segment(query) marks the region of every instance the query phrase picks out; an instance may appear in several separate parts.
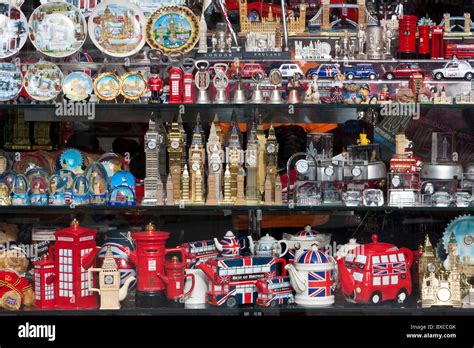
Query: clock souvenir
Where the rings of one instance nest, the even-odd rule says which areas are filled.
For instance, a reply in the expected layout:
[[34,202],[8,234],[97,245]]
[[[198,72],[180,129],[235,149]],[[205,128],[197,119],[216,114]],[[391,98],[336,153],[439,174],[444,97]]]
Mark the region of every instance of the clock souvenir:
[[203,203],[203,195],[202,184],[204,179],[203,175],[204,171],[205,151],[203,129],[200,122],[200,116],[198,112],[195,126],[193,132],[191,143],[189,150],[189,162],[191,171],[190,174],[190,186],[191,192],[190,199],[191,203]]
[[199,21],[192,11],[186,7],[182,6],[164,6],[159,8],[148,18],[146,26],[146,39],[149,45],[153,48],[161,50],[164,54],[177,53],[186,53],[193,49],[199,39]]
[[181,131],[179,122],[172,122],[171,127],[168,138],[168,145],[170,176],[171,175],[173,183],[173,193],[174,201],[179,201],[181,196],[181,173],[183,166],[184,148],[185,148],[183,135]]
[[29,38],[37,50],[48,56],[56,58],[62,58],[72,55],[80,49],[86,40],[87,36],[86,22],[84,17],[80,11],[74,6],[68,3],[62,2],[53,2],[41,5],[35,9],[30,18],[28,24]]
[[247,177],[246,198],[247,204],[251,205],[259,203],[257,180],[257,165],[258,145],[258,141],[255,126],[253,125],[248,138],[247,147],[245,157],[245,163],[247,170]]
[[208,139],[207,148],[208,165],[209,169],[208,182],[208,193],[207,200],[206,204],[210,205],[214,205],[222,201],[222,165],[224,160],[223,155],[222,147],[219,136],[217,132],[216,124],[213,122],[211,125],[210,134]]
[[241,172],[243,160],[243,152],[241,146],[239,137],[239,133],[236,125],[234,124],[230,129],[231,134],[229,140],[229,144],[226,150],[226,154],[231,177],[230,176],[231,192],[231,196],[233,203],[237,198],[237,182],[238,176]]
[[308,173],[309,167],[308,161],[305,159],[301,159],[297,161],[295,165],[297,173],[299,174],[303,174],[303,175]]
[[14,4],[3,3],[0,7],[0,32],[2,33],[0,36],[0,59],[4,59],[12,56],[18,53],[22,48],[26,42],[27,34],[27,21],[25,16],[19,8],[20,4]]
[[272,188],[275,184],[275,179],[277,174],[278,154],[278,150],[279,148],[277,140],[275,135],[275,131],[272,124],[269,129],[268,138],[267,136],[265,151],[266,149],[266,157],[267,173],[270,177]]
[[7,101],[14,100],[19,94],[22,88],[23,84],[23,77],[20,68],[14,64],[10,63],[0,63],[0,101]]
[[159,167],[159,156],[160,150],[163,140],[162,136],[158,133],[155,121],[150,118],[148,131],[146,132],[144,141],[145,143],[146,169],[146,175],[144,181],[145,190],[144,193],[144,198],[142,204],[163,204],[163,200],[158,201],[158,195],[162,198],[163,194],[159,195],[159,182],[161,182]]

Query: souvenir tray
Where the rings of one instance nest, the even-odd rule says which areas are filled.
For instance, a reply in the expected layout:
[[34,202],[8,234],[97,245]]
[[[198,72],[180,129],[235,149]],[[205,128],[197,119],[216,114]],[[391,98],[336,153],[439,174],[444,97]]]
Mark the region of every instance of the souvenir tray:
[[65,77],[62,89],[64,94],[69,100],[74,101],[82,101],[90,97],[92,93],[93,89],[93,82],[91,77],[87,73],[80,71],[76,72],[73,72]]
[[1,3],[0,10],[0,59],[4,59],[12,56],[19,52],[26,42],[27,36],[27,20],[24,14],[17,6],[11,5],[11,1],[10,4],[5,3]]
[[81,12],[73,5],[63,2],[50,2],[42,5],[35,9],[30,18],[28,24],[29,38],[37,50],[46,55],[51,57],[58,58],[66,57],[76,52],[81,48],[85,41],[87,36],[85,19]]
[[145,23],[145,16],[139,7],[126,0],[114,0],[103,2],[97,6],[89,17],[88,22],[88,29],[90,38],[96,47],[104,53],[113,57],[127,57],[135,54],[141,50],[145,43],[145,38],[143,34]]
[[[89,15],[93,10],[102,0],[85,0],[87,1],[81,0],[82,1],[74,0],[61,0],[63,1],[73,5],[77,7],[85,17],[88,17]],[[40,0],[41,4],[58,1],[59,0]]]
[[155,11],[147,20],[146,29],[146,35],[148,44],[153,48],[158,49],[165,53],[184,53],[193,49],[199,39],[199,21],[192,11],[186,7],[182,6],[163,6]]
[[19,94],[22,88],[23,84],[23,77],[20,69],[17,65],[10,63],[0,63],[0,101],[7,101],[15,99]]
[[122,76],[121,81],[121,94],[127,99],[135,100],[140,98],[146,93],[147,89],[147,85],[146,81],[144,77],[141,73],[135,72],[130,72]]
[[148,17],[153,14],[154,11],[163,6],[170,5],[185,5],[186,2],[183,0],[130,0],[130,1],[138,6],[144,13],[146,17]]
[[102,100],[107,100],[107,101],[116,99],[119,95],[121,91],[121,79],[116,75],[112,73],[103,73],[97,77],[94,81],[94,91],[97,97]]
[[40,62],[29,65],[27,72],[24,79],[24,84],[27,92],[31,98],[40,101],[48,101],[56,98],[61,91],[62,87],[63,76],[62,72],[56,64],[44,61],[40,61]]

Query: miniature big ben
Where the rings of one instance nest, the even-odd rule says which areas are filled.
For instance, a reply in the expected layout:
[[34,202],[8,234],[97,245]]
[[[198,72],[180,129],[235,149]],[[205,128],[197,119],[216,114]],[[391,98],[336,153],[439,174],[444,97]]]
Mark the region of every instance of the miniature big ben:
[[[212,195],[209,191],[208,195],[212,197],[216,200],[216,204],[222,200],[222,181],[224,154],[222,148],[222,144],[217,131],[214,121],[211,125],[210,133],[207,144],[208,171],[208,190],[211,190],[211,186],[215,187]],[[209,184],[212,179],[213,185]]]
[[[202,127],[200,123],[200,118],[199,113],[196,120],[196,124],[194,129],[190,148],[189,149],[189,165],[191,170],[190,173],[190,203],[202,203],[202,188],[205,158],[204,137]],[[199,195],[198,192],[197,181],[199,181],[201,186]]]
[[158,201],[159,191],[158,193],[159,185],[159,181],[161,181],[159,170],[159,158],[160,148],[163,140],[162,136],[158,134],[155,121],[150,118],[148,131],[146,132],[144,142],[145,142],[146,168],[146,176],[144,180],[144,198],[142,204],[147,205],[159,205],[163,204],[163,201]]
[[230,130],[231,134],[230,135],[228,147],[226,149],[227,162],[229,163],[230,171],[231,196],[233,201],[235,202],[237,195],[237,177],[241,171],[241,167],[243,163],[243,151],[241,147],[238,130],[236,125],[233,125]]
[[258,161],[257,163],[258,149],[258,143],[255,126],[253,125],[250,132],[247,143],[247,147],[245,157],[245,164],[247,171],[246,196],[246,201],[248,205],[254,205],[259,203],[258,194],[257,179]]
[[168,142],[169,164],[169,168],[172,179],[173,185],[173,197],[175,202],[179,201],[181,197],[181,173],[183,166],[183,160],[185,149],[184,139],[180,126],[179,122],[174,122],[171,124],[171,128],[168,135]]
[[[274,128],[271,124],[265,146],[266,164],[267,175],[269,176],[271,184],[272,190],[275,186],[275,181],[277,173],[278,158],[278,154],[279,146],[276,138]],[[274,201],[273,192],[271,200]]]
[[419,284],[422,284],[424,276],[431,272],[439,271],[441,267],[441,264],[435,255],[433,247],[429,239],[428,234],[425,237],[424,245],[423,243],[421,258],[420,256],[418,267],[419,265]]
[[258,147],[257,168],[257,184],[259,196],[260,200],[263,197],[265,189],[266,167],[266,153],[265,155],[266,149],[266,139],[264,129],[259,115],[258,119],[257,130]]

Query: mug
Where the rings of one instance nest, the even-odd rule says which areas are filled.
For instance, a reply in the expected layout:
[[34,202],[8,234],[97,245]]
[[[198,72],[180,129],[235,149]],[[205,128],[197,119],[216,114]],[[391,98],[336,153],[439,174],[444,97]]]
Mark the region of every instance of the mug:
[[191,289],[192,285],[191,277],[185,279],[184,293],[188,295],[184,298],[185,308],[205,308],[206,302],[206,294],[208,290],[208,281],[204,273],[201,269],[186,269],[185,271],[186,275],[194,275],[194,289]]

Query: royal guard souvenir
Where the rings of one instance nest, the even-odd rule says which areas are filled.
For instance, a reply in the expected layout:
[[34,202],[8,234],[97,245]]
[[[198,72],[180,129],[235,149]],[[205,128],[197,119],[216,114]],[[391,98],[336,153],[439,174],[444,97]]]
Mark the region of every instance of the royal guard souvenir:
[[79,71],[80,72],[73,72],[66,76],[63,83],[62,90],[66,98],[72,101],[82,101],[88,99],[91,95],[93,91],[93,82],[91,77],[87,73]]
[[371,303],[375,304],[389,300],[395,300],[399,303],[403,303],[411,293],[412,285],[410,270],[413,260],[413,255],[412,251],[406,248],[399,248],[392,244],[379,242],[376,233],[372,237],[372,242],[364,245],[358,245],[354,241],[349,245],[342,246],[336,255],[336,260],[338,265],[339,281],[343,294],[349,302],[362,303]]
[[116,98],[120,95],[122,82],[120,78],[116,75],[112,73],[103,73],[98,76],[94,81],[94,92],[97,97],[101,100],[108,101],[116,100]]
[[141,98],[147,91],[147,83],[144,77],[141,73],[137,72],[129,72],[121,77],[121,94],[127,99],[132,100],[136,100]]
[[161,50],[164,54],[185,53],[193,49],[199,39],[199,19],[189,8],[182,6],[163,6],[159,8],[148,18],[146,26],[146,39],[150,47]]
[[280,266],[282,276],[286,275],[285,265],[286,261],[281,258],[249,256],[213,259],[197,265],[205,274],[209,281],[207,296],[208,303],[214,306],[225,306],[231,308],[245,304],[255,304],[258,296],[258,288],[255,281],[264,280],[271,280],[278,276],[278,271]]
[[51,205],[59,206],[64,205],[66,204],[65,195],[66,184],[64,180],[62,179],[60,175],[54,174],[56,175],[52,175],[49,179],[49,191],[48,204]]
[[159,69],[157,65],[153,65],[150,67],[150,71],[151,75],[147,82],[148,86],[148,90],[149,89],[151,93],[151,97],[150,102],[155,103],[161,103],[162,101],[161,97],[163,92],[163,80],[160,78],[159,73]]
[[216,246],[216,248],[221,254],[221,256],[226,257],[231,257],[238,256],[240,253],[241,246],[236,237],[233,233],[232,231],[227,231],[224,237],[220,242],[215,238],[214,237],[214,242]]
[[54,295],[55,307],[58,309],[69,309],[73,310],[93,308],[97,308],[97,295],[89,290],[88,277],[88,268],[95,267],[95,259],[99,249],[96,245],[96,231],[91,229],[85,228],[80,226],[78,221],[74,219],[71,223],[70,227],[56,231],[55,233],[54,262],[55,266],[54,273]]
[[75,178],[73,186],[72,197],[71,203],[74,205],[80,205],[89,204],[90,190],[90,184],[86,177],[82,175],[80,175]]
[[110,56],[118,58],[122,58],[131,56],[139,52],[143,47],[145,43],[144,29],[145,21],[145,16],[139,7],[127,0],[102,1],[94,10],[89,17],[88,22],[88,29],[90,38],[96,47],[101,51]]
[[[84,17],[88,17],[92,11],[102,0],[80,0],[82,1],[74,0],[63,0],[63,1],[76,6],[81,12],[84,16]],[[57,0],[40,0],[40,3],[43,4],[50,2],[57,2]]]
[[59,94],[61,92],[63,80],[63,73],[57,65],[53,63],[44,61],[42,61],[29,65],[29,66],[24,79],[24,85],[29,96],[33,99],[39,101],[49,101],[55,99]]
[[252,236],[248,236],[250,251],[252,255],[260,256],[264,256],[283,257],[288,251],[288,243],[284,240],[277,240],[273,237],[267,234],[262,237],[257,241],[254,242]]
[[78,51],[82,46],[87,38],[86,23],[85,19],[81,12],[76,7],[71,4],[54,2],[41,5],[34,10],[28,22],[29,38],[37,50],[46,55],[55,58],[61,58],[66,57]]
[[135,243],[136,251],[128,250],[128,253],[137,270],[137,279],[136,306],[143,308],[160,307],[164,305],[166,301],[166,285],[162,280],[160,276],[165,274],[165,255],[176,252],[184,258],[183,249],[178,248],[170,249],[166,249],[166,241],[169,237],[169,233],[155,230],[154,224],[149,223],[144,232],[132,232],[132,238]]
[[18,310],[23,306],[33,306],[35,302],[35,295],[32,287],[24,276],[28,268],[28,259],[22,250],[15,248],[5,250],[0,250],[0,308],[7,310]]
[[28,180],[26,176],[22,174],[16,174],[14,178],[12,189],[12,205],[30,205],[30,193]]
[[0,63],[0,102],[3,102],[13,100],[18,96],[22,88],[23,84],[23,77],[20,69],[17,65],[10,63]]
[[297,259],[299,255],[305,251],[310,249],[313,244],[317,244],[321,248],[325,248],[330,242],[331,238],[331,234],[324,234],[317,231],[313,229],[310,225],[306,225],[303,230],[300,231],[293,235],[294,234],[283,233],[282,240],[287,243],[288,249],[288,261],[291,263],[295,259]]
[[115,174],[112,177],[109,184],[110,188],[109,205],[114,206],[131,206],[136,205],[135,192],[135,179],[133,175],[128,171],[120,171]]
[[334,292],[336,285],[336,262],[330,255],[319,250],[317,244],[313,244],[310,249],[299,256],[293,264],[288,264],[285,268],[289,273],[292,287],[296,290],[295,303],[304,306],[326,306],[334,304]]
[[[88,290],[92,292],[97,292],[100,296],[100,309],[120,309],[120,302],[126,298],[130,284],[135,281],[135,277],[129,277],[125,283],[121,287],[120,274],[117,263],[115,259],[110,246],[106,249],[101,268],[88,268]],[[93,279],[92,272],[97,272],[99,288],[95,288],[93,284]]]
[[18,53],[22,48],[26,42],[27,36],[27,21],[25,16],[18,6],[11,3],[4,3],[0,7],[0,16],[2,20],[0,23],[0,31],[2,34],[0,38],[0,59],[8,58]]
[[0,182],[0,206],[7,206],[12,205],[12,201],[11,194],[9,186],[5,183],[4,182]]
[[175,66],[170,68],[169,73],[169,95],[168,102],[171,104],[181,104],[183,100],[183,72],[181,68]]

